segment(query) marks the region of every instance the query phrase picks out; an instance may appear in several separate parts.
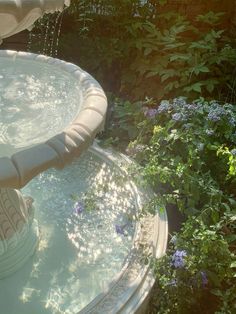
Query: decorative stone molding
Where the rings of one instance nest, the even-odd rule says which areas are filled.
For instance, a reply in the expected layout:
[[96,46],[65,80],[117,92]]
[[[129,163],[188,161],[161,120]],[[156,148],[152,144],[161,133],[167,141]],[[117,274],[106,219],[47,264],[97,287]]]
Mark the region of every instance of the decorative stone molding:
[[82,91],[82,104],[81,109],[70,125],[59,134],[45,142],[24,150],[17,152],[10,157],[4,157],[0,158],[0,188],[21,188],[34,177],[43,171],[51,167],[62,168],[76,156],[79,156],[85,149],[89,147],[97,133],[102,130],[105,119],[107,107],[107,99],[101,87],[95,79],[76,65],[50,57],[29,53],[4,50],[0,52],[0,58],[6,58],[13,61],[17,59],[29,60],[50,66],[55,66],[62,71],[66,72],[78,81],[78,84]]
[[24,30],[32,28],[35,21],[46,13],[52,13],[56,11],[62,11],[64,6],[70,4],[70,0],[0,0],[0,44],[2,39],[11,36]]
[[30,256],[33,255],[38,243],[38,231],[37,224],[33,218],[33,213],[32,200],[24,198],[18,191],[11,189],[0,189],[0,278],[7,276],[19,269]]

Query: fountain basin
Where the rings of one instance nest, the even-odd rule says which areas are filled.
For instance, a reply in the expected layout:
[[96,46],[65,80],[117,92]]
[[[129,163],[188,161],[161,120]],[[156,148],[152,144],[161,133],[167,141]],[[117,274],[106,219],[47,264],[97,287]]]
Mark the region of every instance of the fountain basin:
[[[159,258],[165,253],[167,238],[167,220],[165,211],[156,207],[156,214],[152,215],[142,211],[145,204],[153,195],[152,191],[142,188],[132,180],[134,174],[129,174],[131,162],[127,157],[101,148],[95,143],[88,151],[83,153],[80,158],[61,171],[49,170],[34,179],[23,189],[22,193],[32,195],[35,200],[36,211],[35,215],[41,230],[41,237],[39,247],[34,256],[30,258],[21,270],[2,280],[1,284],[5,287],[0,292],[0,301],[5,313],[12,314],[18,313],[30,314],[34,312],[44,314],[71,313],[131,313],[142,312],[144,303],[154,282],[154,278],[148,264],[144,264],[145,257],[150,254]],[[89,201],[83,210],[77,209],[74,204],[85,200],[89,194]],[[8,295],[5,291],[12,291]]]
[[[20,188],[38,174],[51,167],[62,168],[76,156],[80,155],[91,143],[97,133],[103,129],[107,106],[106,96],[98,83],[87,73],[75,65],[53,58],[30,53],[10,51],[0,51],[0,89],[2,87],[1,113],[0,156],[0,188]],[[24,103],[19,102],[25,94]],[[58,83],[61,77],[63,77],[62,83]],[[60,103],[55,103],[59,99],[63,99]],[[55,83],[51,84],[52,76]],[[41,120],[36,119],[40,116]]]
[[62,11],[64,6],[70,4],[70,0],[0,0],[0,43],[2,39],[13,35],[26,29],[31,29],[35,21],[46,13],[52,13],[56,11]]

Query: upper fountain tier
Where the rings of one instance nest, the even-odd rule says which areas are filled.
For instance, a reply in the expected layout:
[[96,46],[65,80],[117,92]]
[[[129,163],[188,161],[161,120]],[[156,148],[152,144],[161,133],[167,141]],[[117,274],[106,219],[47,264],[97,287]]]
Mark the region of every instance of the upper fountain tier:
[[35,21],[46,13],[51,13],[63,10],[64,5],[68,6],[70,4],[70,0],[0,0],[0,44],[2,39],[13,35],[26,29],[31,29]]

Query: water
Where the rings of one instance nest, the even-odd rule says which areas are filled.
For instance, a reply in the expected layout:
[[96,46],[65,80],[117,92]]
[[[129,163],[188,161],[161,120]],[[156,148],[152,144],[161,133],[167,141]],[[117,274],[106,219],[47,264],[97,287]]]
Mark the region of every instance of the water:
[[[23,190],[24,194],[30,195],[35,199],[36,217],[39,223],[41,236],[38,250],[34,257],[30,259],[22,269],[10,277],[0,281],[0,295],[1,313],[14,314],[52,314],[65,313],[69,314],[76,313],[80,310],[99,294],[121,269],[125,259],[131,247],[135,228],[135,199],[134,194],[126,178],[98,157],[88,151],[80,159],[62,171],[52,170],[48,171],[36,178]],[[124,235],[117,233],[117,226],[123,226]],[[81,212],[75,205],[79,203],[85,207]]]
[[37,21],[33,30],[29,32],[28,46],[27,51],[30,52],[34,51],[35,53],[47,55],[53,57],[57,57],[58,53],[59,40],[62,26],[63,16],[65,11],[67,8],[66,6],[62,12],[57,12],[52,14],[48,14]]
[[39,63],[28,60],[8,60],[5,58],[0,58],[0,157],[5,156],[9,156],[19,150],[45,141],[51,137],[61,132],[75,117],[80,108],[82,97],[82,93],[77,81],[69,74],[61,70],[58,70],[56,66]]

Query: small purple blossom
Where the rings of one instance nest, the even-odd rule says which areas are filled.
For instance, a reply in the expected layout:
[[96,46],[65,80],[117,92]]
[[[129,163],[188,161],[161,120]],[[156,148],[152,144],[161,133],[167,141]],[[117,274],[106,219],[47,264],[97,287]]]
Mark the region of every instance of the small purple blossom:
[[74,205],[74,212],[77,214],[81,214],[84,210],[84,205],[81,201],[77,201]]
[[177,251],[173,254],[172,259],[173,266],[176,268],[183,268],[185,264],[185,259],[183,259],[187,256],[187,252],[184,250],[175,250]]
[[210,111],[208,114],[207,119],[213,122],[217,122],[221,120],[221,117],[214,111]]
[[124,230],[128,225],[128,223],[124,223],[126,224],[120,225],[116,224],[115,227],[116,233],[121,235],[125,235],[125,230]]
[[208,114],[207,119],[211,121],[216,122],[220,121],[223,115],[224,116],[226,114],[226,110],[223,107],[216,103],[212,104],[210,111]]
[[236,148],[231,150],[231,154],[236,157]]
[[181,113],[175,113],[173,114],[172,115],[172,120],[177,121],[183,121],[187,118]]
[[168,112],[168,111],[171,107],[169,103],[169,101],[164,101],[166,100],[162,101],[161,102],[157,110],[158,112],[159,113]]
[[155,117],[158,112],[157,109],[149,108],[147,108],[144,112],[144,114],[146,117],[151,119]]
[[232,116],[229,120],[229,124],[232,126],[236,126],[236,119],[233,117]]
[[202,286],[205,287],[206,287],[207,283],[208,285],[208,281],[207,277],[206,272],[202,271],[199,273],[201,274]]
[[173,105],[177,107],[182,107],[186,105],[186,101],[184,97],[181,97],[173,99]]

